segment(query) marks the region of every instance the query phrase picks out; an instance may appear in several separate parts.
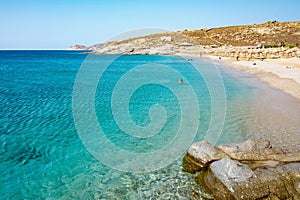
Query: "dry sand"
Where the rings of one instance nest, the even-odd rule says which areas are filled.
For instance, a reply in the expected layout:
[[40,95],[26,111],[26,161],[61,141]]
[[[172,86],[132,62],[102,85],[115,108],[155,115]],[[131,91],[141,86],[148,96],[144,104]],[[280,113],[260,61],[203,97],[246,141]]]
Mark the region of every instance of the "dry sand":
[[222,58],[220,61],[219,57],[213,56],[208,57],[216,62],[220,62],[235,69],[245,71],[260,78],[262,80],[268,83],[274,87],[283,91],[299,99],[300,99],[300,58],[289,58],[257,60],[249,60],[251,61],[244,60],[236,61],[235,59],[227,58]]

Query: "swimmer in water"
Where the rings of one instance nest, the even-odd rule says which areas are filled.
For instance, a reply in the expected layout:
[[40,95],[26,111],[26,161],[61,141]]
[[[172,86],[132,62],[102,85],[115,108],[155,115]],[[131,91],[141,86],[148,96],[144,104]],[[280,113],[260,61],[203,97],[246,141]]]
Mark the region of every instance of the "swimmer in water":
[[183,79],[179,79],[178,83],[181,84],[183,84],[184,80],[183,82]]

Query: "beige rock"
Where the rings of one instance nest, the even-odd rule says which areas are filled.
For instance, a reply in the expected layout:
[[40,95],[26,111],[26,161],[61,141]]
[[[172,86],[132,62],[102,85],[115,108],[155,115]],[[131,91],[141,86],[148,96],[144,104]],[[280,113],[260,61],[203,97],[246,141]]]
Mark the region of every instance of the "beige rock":
[[274,148],[268,140],[247,140],[242,142],[230,144],[224,144],[216,147],[205,141],[194,143],[189,149],[183,160],[183,167],[185,171],[192,173],[198,172],[196,182],[208,193],[216,199],[232,199],[236,200],[241,199],[265,200],[284,199],[300,199],[300,153],[297,149],[296,151],[285,152],[278,148]]
[[[296,162],[300,161],[300,151],[286,152],[285,152],[278,148],[273,147],[268,140],[246,140],[246,141],[240,142],[239,143],[227,144],[219,145],[219,149],[220,149],[231,157],[232,159],[240,161],[248,161],[248,163],[252,161],[266,161],[289,162]],[[268,164],[275,165],[270,163],[265,164]]]
[[269,141],[253,140],[247,140],[242,142],[230,144],[225,144],[219,145],[219,148],[229,155],[232,159],[239,160],[270,160],[266,157],[269,157],[269,155],[283,154],[284,153],[280,150],[281,149],[273,148]]
[[194,173],[206,167],[210,162],[221,159],[228,156],[221,150],[219,148],[212,145],[206,141],[203,141],[192,144],[192,145],[189,149],[187,155],[184,157],[183,162],[183,167],[185,171],[192,173]]
[[246,165],[236,161],[226,158],[213,162],[207,171],[200,173],[196,179],[196,182],[200,184],[204,188],[206,192],[213,195],[215,199],[225,199],[223,200],[232,199],[236,200],[243,199],[251,199],[255,200],[262,199],[300,199],[299,186],[300,181],[298,176],[300,172],[300,163],[295,163],[280,165],[274,168],[260,169],[253,171]]

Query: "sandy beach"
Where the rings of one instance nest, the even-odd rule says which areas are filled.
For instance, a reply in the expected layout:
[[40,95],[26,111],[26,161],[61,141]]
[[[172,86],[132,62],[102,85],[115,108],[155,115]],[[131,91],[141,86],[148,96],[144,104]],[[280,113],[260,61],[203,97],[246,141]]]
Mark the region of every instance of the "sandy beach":
[[[265,82],[265,84],[259,84],[259,87],[263,88],[267,86],[275,88],[275,91],[267,90],[271,93],[260,94],[259,100],[253,106],[255,115],[254,120],[252,123],[255,127],[252,132],[250,137],[257,139],[268,139],[273,145],[281,148],[287,151],[299,149],[299,132],[297,129],[299,122],[299,110],[300,90],[300,58],[291,58],[269,59],[262,60],[254,59],[249,61],[243,60],[236,61],[236,59],[230,58],[221,58],[214,56],[208,56],[215,63],[219,63],[232,69],[242,71],[254,76]],[[272,130],[266,127],[275,127]],[[265,108],[269,108],[267,112]],[[292,95],[289,97],[286,95]]]
[[300,99],[300,58],[290,58],[268,59],[260,60],[254,59],[249,61],[247,60],[241,60],[237,61],[236,59],[222,57],[220,60],[218,56],[208,56],[215,62],[220,62],[225,65],[233,68],[239,70],[241,70],[258,77],[262,80],[268,83],[272,86],[289,94],[299,99]]

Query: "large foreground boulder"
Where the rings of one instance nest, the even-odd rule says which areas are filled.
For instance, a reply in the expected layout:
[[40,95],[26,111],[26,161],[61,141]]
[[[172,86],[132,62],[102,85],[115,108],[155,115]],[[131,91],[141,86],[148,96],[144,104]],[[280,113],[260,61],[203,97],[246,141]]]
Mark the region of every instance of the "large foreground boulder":
[[196,182],[202,186],[206,192],[213,195],[215,199],[250,199],[257,200],[300,199],[300,151],[289,152],[285,152],[278,148],[273,148],[269,141],[247,140],[247,141],[216,147],[204,141],[193,144],[186,155],[183,160],[183,167],[185,171],[192,173],[197,173]]
[[245,164],[226,158],[211,163],[208,171],[199,174],[196,180],[199,184],[201,184],[207,193],[213,194],[215,199],[220,199],[224,200],[231,199],[237,200],[242,199],[256,200],[261,199],[300,199],[300,163],[294,163],[281,165],[274,168],[252,170]]
[[223,144],[216,147],[206,141],[203,141],[192,144],[187,153],[183,159],[183,166],[184,170],[190,173],[195,173],[205,168],[212,162],[226,157],[235,160],[239,161],[248,165],[252,169],[263,167],[276,167],[279,163],[300,162],[300,150],[291,152],[283,152],[280,148],[276,148],[271,145],[269,141],[265,140],[247,140],[242,142],[229,144]]

